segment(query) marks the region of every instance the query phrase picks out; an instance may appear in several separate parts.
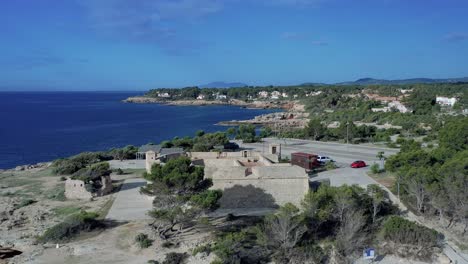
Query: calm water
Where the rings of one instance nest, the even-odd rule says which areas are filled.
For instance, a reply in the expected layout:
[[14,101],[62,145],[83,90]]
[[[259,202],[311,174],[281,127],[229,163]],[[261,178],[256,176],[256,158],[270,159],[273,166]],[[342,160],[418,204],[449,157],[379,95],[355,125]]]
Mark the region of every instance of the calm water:
[[215,126],[218,121],[251,118],[257,115],[272,112],[272,110],[256,110],[227,106],[187,107],[168,106],[153,104],[127,104],[120,101],[138,93],[120,92],[34,92],[20,93],[0,92],[0,168],[11,168],[18,165],[35,163],[72,155],[85,151],[106,150],[115,147],[122,147],[130,144],[139,145],[151,142],[155,143],[178,136],[192,135],[200,129],[210,132],[225,130],[225,127]]

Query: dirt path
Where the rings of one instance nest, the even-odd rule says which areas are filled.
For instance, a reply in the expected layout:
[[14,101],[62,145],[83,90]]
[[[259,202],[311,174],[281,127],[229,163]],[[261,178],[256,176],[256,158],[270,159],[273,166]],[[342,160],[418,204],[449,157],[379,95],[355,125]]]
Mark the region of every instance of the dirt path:
[[146,185],[146,180],[139,178],[134,179],[127,179],[123,184],[120,190],[117,194],[116,198],[110,210],[106,217],[106,219],[118,221],[124,221],[141,220],[150,219],[147,213],[152,207],[152,201],[149,196],[143,195],[139,192],[139,188]]

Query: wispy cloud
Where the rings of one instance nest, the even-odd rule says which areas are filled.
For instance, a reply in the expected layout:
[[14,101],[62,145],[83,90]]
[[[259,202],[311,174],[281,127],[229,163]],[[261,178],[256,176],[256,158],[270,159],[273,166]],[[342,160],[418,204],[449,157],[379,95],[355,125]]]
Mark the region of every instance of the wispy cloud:
[[297,40],[304,39],[306,36],[306,34],[295,32],[284,32],[279,36],[283,39],[290,40]]
[[198,22],[206,16],[219,12],[224,6],[223,1],[219,0],[120,0],[80,0],[87,12],[89,21],[98,34],[108,35],[114,37],[123,38],[132,41],[137,41],[155,43],[169,53],[175,55],[181,52],[195,49],[200,44],[186,38],[179,32],[185,27]]
[[458,42],[468,40],[468,33],[451,33],[444,36],[444,40],[451,42]]
[[45,50],[36,50],[34,51],[28,52],[18,56],[9,56],[3,57],[0,61],[0,65],[8,65],[11,69],[18,70],[28,70],[38,68],[68,64],[84,64],[88,62],[88,59],[74,58],[66,58],[56,55],[49,51]]
[[301,7],[308,6],[316,6],[325,0],[258,0],[256,1],[260,1],[266,4],[273,5],[292,6],[297,6]]
[[294,41],[307,42],[313,45],[318,46],[328,46],[329,44],[329,42],[324,40],[311,40],[311,36],[310,38],[309,34],[296,32],[292,31],[288,31],[280,34],[280,37],[285,40],[290,40]]
[[329,42],[321,40],[315,40],[311,42],[312,45],[319,46],[328,46],[329,44]]
[[[183,33],[187,31],[193,25],[204,21],[209,16],[220,12],[228,8],[230,4],[248,1],[252,3],[263,5],[290,6],[309,6],[325,0],[75,0],[81,3],[85,10],[87,15],[88,21],[97,34],[114,38],[155,44],[167,53],[174,55],[178,55],[195,52],[206,44],[194,39],[190,38]],[[290,32],[286,32],[282,37],[286,39],[299,39],[304,37],[298,33]]]

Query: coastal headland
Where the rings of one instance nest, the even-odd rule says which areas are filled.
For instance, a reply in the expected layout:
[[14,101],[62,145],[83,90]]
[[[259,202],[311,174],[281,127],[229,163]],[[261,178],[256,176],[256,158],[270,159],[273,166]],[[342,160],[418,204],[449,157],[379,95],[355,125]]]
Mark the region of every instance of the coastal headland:
[[245,108],[262,109],[281,109],[285,111],[261,115],[257,116],[252,119],[240,120],[228,120],[217,123],[217,125],[226,126],[235,126],[243,124],[249,124],[267,126],[275,130],[287,128],[304,128],[308,121],[308,113],[305,112],[305,107],[299,100],[263,100],[245,101],[236,99],[222,100],[189,100],[185,99],[181,100],[170,100],[144,96],[136,96],[134,97],[129,97],[123,101],[127,103],[135,103],[146,104],[150,103],[180,106],[199,106],[222,105],[226,105],[237,106]]

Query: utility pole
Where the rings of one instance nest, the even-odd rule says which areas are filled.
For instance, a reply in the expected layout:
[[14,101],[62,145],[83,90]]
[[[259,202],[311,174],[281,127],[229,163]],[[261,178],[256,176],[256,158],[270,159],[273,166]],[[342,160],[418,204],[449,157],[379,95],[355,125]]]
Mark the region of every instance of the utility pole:
[[347,124],[347,134],[346,141],[347,143],[345,144],[349,144],[349,122],[348,120],[346,126]]
[[400,200],[400,175],[398,175],[397,178],[397,192],[398,200]]

